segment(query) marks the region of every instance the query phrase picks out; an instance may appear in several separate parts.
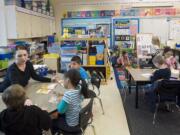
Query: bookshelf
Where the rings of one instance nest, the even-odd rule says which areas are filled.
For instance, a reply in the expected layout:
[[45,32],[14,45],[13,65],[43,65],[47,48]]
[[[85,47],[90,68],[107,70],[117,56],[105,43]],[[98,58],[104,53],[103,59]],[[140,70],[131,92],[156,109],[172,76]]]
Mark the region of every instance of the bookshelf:
[[68,69],[69,64],[72,57],[76,55],[80,56],[82,60],[82,66],[90,75],[95,72],[96,73],[101,76],[102,80],[102,82],[106,82],[110,75],[110,66],[107,53],[108,53],[107,42],[107,38],[60,38],[61,62],[61,68],[63,71]]

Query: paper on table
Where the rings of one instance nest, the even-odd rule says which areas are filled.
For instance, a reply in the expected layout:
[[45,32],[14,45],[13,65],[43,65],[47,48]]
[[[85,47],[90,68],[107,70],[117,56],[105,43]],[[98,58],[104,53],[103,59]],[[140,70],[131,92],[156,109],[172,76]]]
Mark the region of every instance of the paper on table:
[[178,79],[180,74],[180,70],[171,69],[171,77],[176,78]]
[[52,83],[54,84],[48,84],[47,89],[52,90],[57,86],[57,83]]
[[140,75],[146,78],[151,78],[149,77],[153,74],[149,73],[144,73]]
[[36,93],[43,94],[47,94],[57,86],[57,83],[52,83],[54,84],[43,84],[40,89],[37,90]]
[[47,94],[52,90],[44,89],[40,89],[36,91],[36,93],[41,94]]

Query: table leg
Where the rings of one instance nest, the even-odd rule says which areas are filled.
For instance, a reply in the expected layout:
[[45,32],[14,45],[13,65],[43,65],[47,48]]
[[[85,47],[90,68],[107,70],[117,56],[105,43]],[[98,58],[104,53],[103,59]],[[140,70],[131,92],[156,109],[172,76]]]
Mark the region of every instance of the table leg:
[[137,81],[136,84],[136,89],[135,102],[135,108],[138,109],[138,95],[139,97],[138,93],[139,95],[138,90],[138,85],[139,85]]
[[132,78],[130,73],[128,73],[129,78],[128,81],[129,94],[131,94],[131,78]]

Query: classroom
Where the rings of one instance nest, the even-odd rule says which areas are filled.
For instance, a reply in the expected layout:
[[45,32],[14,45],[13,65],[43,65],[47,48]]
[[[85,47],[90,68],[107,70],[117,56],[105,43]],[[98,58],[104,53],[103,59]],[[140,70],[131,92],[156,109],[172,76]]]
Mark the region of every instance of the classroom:
[[0,135],[180,135],[180,23],[180,0],[0,0]]

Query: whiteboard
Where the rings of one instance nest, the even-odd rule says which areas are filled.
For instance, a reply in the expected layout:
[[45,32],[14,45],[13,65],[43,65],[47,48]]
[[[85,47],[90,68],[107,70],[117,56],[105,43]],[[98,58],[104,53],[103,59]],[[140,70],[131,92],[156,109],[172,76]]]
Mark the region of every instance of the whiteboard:
[[141,18],[140,21],[140,33],[152,33],[154,35],[159,37],[161,42],[161,43],[165,44],[169,37],[169,21],[168,23],[167,18]]

